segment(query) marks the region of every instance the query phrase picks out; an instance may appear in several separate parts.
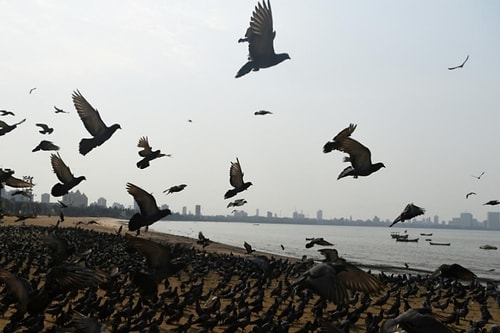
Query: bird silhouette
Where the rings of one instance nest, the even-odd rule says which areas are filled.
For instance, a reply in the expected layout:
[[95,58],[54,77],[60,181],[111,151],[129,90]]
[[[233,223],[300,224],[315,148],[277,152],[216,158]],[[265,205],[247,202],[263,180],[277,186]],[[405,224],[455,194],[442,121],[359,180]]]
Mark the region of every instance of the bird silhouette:
[[249,245],[249,243],[245,241],[244,243],[244,247],[246,251],[247,254],[250,254],[255,251],[251,245],[250,243]]
[[203,233],[200,231],[199,230],[198,237],[198,241],[197,239],[196,243],[202,245],[203,247],[203,248],[207,246],[211,243],[211,240],[209,238],[205,237]]
[[84,138],[80,141],[79,148],[79,152],[84,156],[96,147],[101,145],[109,139],[117,129],[121,128],[119,124],[114,124],[108,128],[102,120],[98,111],[92,107],[90,103],[84,98],[78,90],[74,91],[72,96],[74,105],[86,129],[92,136],[92,138]]
[[144,158],[138,162],[136,164],[138,168],[142,169],[146,168],[150,166],[149,162],[157,158],[167,156],[171,157],[170,153],[169,155],[164,154],[159,150],[157,150],[153,151],[148,141],[148,137],[141,137],[138,142],[137,147],[143,148],[142,150],[137,153]]
[[3,121],[0,120],[0,136],[4,135],[10,132],[15,129],[18,125],[26,121],[26,119],[24,119],[19,122],[11,125],[9,125]]
[[262,68],[266,68],[274,66],[291,57],[286,53],[275,54],[273,43],[276,33],[273,29],[273,20],[270,2],[265,0],[256,6],[251,18],[250,25],[245,34],[245,38],[241,38],[238,42],[248,42],[249,55],[248,56],[248,62],[242,66],[236,74],[236,78],[246,75],[248,73],[252,70],[257,71]]
[[247,189],[253,184],[250,182],[244,182],[243,178],[244,174],[241,168],[240,162],[236,157],[236,162],[231,162],[230,170],[229,175],[230,183],[234,188],[229,190],[224,194],[224,199],[230,198]]
[[455,279],[460,280],[470,281],[474,280],[477,276],[473,272],[466,268],[458,264],[454,263],[450,265],[448,264],[443,264],[438,267],[431,275],[431,277],[439,277]]
[[129,231],[135,231],[140,229],[141,227],[150,225],[166,216],[171,214],[171,212],[168,208],[166,209],[159,209],[157,205],[154,197],[141,188],[131,183],[127,183],[126,187],[129,194],[133,196],[138,205],[140,209],[140,213],[135,213],[129,221],[128,226]]
[[458,66],[450,67],[449,66],[448,70],[454,70],[459,68],[463,68],[463,67],[468,60],[469,59],[469,55],[467,55],[466,59],[459,65]]
[[479,176],[474,175],[470,175],[473,177],[479,180],[480,178],[481,180],[481,177],[485,174],[484,170]]
[[307,248],[310,248],[314,246],[314,245],[327,246],[331,246],[335,245],[325,240],[321,237],[319,238],[306,238],[309,242],[305,244],[306,249]]
[[54,105],[55,113],[69,113],[69,112],[59,108],[55,106]]
[[356,178],[359,176],[367,176],[386,166],[380,162],[372,164],[371,157],[371,153],[369,149],[357,141],[350,137],[356,128],[356,124],[350,124],[349,127],[345,128],[334,137],[333,140],[326,143],[323,148],[323,153],[328,153],[335,149],[346,153],[350,156],[344,158],[344,162],[350,162],[351,166],[347,167],[339,174],[338,179],[348,176],[352,176]]
[[38,88],[35,87],[33,89],[32,87],[29,91],[29,95],[30,94],[35,90]]
[[474,192],[470,192],[466,194],[466,200],[469,196],[473,195],[476,195],[476,193]]
[[492,205],[492,206],[500,204],[500,201],[496,200],[491,200],[487,202],[482,205]]
[[398,222],[404,222],[405,220],[409,220],[417,216],[421,215],[425,213],[425,209],[417,206],[412,203],[409,203],[405,208],[401,214],[396,218],[390,226],[391,227]]
[[49,151],[55,151],[59,150],[59,147],[52,142],[51,141],[43,140],[31,151],[33,152],[40,151],[38,150]]
[[181,192],[180,191],[184,190],[185,186],[186,187],[188,186],[185,184],[179,184],[181,185],[176,185],[172,186],[169,188],[163,191],[164,194],[165,192],[168,196],[169,193]]
[[7,110],[0,110],[0,116],[5,116],[10,115],[14,116],[15,115],[14,112]]
[[86,180],[85,176],[74,177],[69,167],[64,163],[59,154],[51,154],[51,163],[53,171],[56,175],[60,182],[61,183],[57,183],[52,187],[51,194],[56,197],[65,195],[73,188],[77,185],[84,180]]
[[36,123],[35,125],[41,128],[39,131],[39,133],[44,134],[51,134],[53,132],[53,128],[49,127],[47,124],[41,123]]
[[255,110],[254,115],[265,115],[272,114],[272,112],[271,111],[263,110],[258,110],[260,111],[256,111]]
[[231,202],[227,205],[227,208],[232,207],[236,207],[241,206],[247,203],[248,202],[244,199],[237,199]]
[[34,184],[30,181],[28,181],[22,180],[13,176],[14,172],[14,170],[8,169],[0,169],[0,187],[4,182],[6,186],[7,186],[15,188],[26,188],[34,186]]
[[394,318],[387,318],[380,329],[380,333],[406,332],[417,333],[425,333],[429,332],[442,333],[452,333],[457,331],[448,326],[439,319],[442,317],[432,313],[430,309],[416,309],[412,308]]

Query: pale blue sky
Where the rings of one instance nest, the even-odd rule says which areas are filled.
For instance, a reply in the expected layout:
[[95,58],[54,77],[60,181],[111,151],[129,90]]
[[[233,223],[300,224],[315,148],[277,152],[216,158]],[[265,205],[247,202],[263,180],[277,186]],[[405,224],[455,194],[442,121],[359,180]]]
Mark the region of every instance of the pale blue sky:
[[[1,167],[16,169],[16,176],[34,175],[36,201],[58,181],[50,167],[50,152],[30,152],[44,138],[61,146],[60,155],[74,173],[88,178],[76,188],[87,194],[91,203],[101,197],[131,206],[133,200],[124,187],[129,181],[154,194],[159,204],[169,204],[174,211],[200,204],[205,215],[231,213],[222,195],[230,188],[228,177],[230,162],[239,157],[247,181],[255,184],[240,196],[249,202],[243,208],[250,213],[271,211],[289,217],[296,210],[312,217],[322,208],[325,218],[340,217],[394,219],[409,201],[428,209],[425,216],[449,219],[466,210],[480,219],[486,219],[486,212],[497,209],[481,205],[490,199],[500,199],[500,160],[497,153],[500,95],[500,3],[491,1],[271,1],[276,35],[275,52],[288,52],[292,58],[277,66],[234,79],[235,72],[246,62],[247,45],[236,42],[245,32],[256,1],[0,1],[0,108],[14,111],[17,115],[0,118],[9,123],[27,118],[16,130],[0,138]],[[383,161],[387,167],[366,178],[335,180],[346,165],[341,152],[322,153],[322,145],[350,123],[359,125],[352,136],[371,149],[373,162]],[[83,156],[78,153],[78,141],[89,136],[72,105],[71,94],[77,88],[100,113],[106,124],[120,123],[122,128],[104,145]],[[152,147],[174,156],[156,160],[144,171],[134,165],[139,160],[137,142],[141,136],[148,136]],[[56,129],[51,136],[39,135],[36,122],[45,122]],[[161,191],[182,182],[189,186],[182,192],[166,196]],[[469,53],[470,58],[465,67],[451,72],[446,68],[460,64]],[[257,118],[252,112],[262,109],[271,110],[272,115]],[[70,114],[54,114],[53,105],[68,110]],[[465,193],[473,191],[478,193],[465,201]],[[481,181],[470,176],[484,171]]]

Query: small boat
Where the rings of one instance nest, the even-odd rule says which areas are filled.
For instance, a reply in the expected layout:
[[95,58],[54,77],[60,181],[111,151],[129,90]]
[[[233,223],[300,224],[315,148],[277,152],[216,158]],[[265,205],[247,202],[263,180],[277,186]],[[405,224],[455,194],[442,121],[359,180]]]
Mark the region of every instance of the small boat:
[[395,239],[400,238],[407,238],[408,236],[408,234],[401,235],[399,232],[391,232],[391,238]]
[[452,244],[448,242],[432,242],[432,241],[428,243],[431,245],[445,246],[449,246]]
[[425,241],[432,241],[432,239],[430,238],[426,238]]
[[487,245],[484,245],[480,246],[480,249],[489,250],[497,250],[497,247],[496,246],[485,244]]
[[431,236],[434,234],[432,233],[420,233],[421,236]]
[[416,238],[410,239],[407,237],[403,238],[396,238],[396,242],[418,242],[419,238]]

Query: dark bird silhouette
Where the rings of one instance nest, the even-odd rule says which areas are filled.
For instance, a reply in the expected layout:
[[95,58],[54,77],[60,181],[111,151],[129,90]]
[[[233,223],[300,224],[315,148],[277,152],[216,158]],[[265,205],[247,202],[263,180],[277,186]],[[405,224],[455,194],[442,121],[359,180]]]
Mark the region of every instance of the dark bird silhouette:
[[58,200],[58,202],[61,208],[66,208],[69,206],[63,202],[64,201]]
[[78,90],[73,92],[72,96],[74,105],[86,129],[92,136],[92,138],[84,138],[80,141],[79,148],[79,152],[84,156],[96,147],[101,145],[109,139],[117,129],[121,128],[119,124],[114,124],[108,128],[102,120],[98,111],[91,106]]
[[455,279],[460,280],[470,281],[474,280],[477,276],[473,272],[466,268],[458,264],[455,263],[450,265],[446,264],[442,264],[439,268],[434,271],[431,277],[439,277]]
[[425,213],[425,209],[417,206],[412,203],[409,203],[405,208],[401,214],[396,218],[390,226],[391,227],[398,222],[404,222],[405,220],[409,220],[417,216],[421,215]]
[[163,191],[164,194],[165,192],[168,196],[169,193],[181,192],[180,191],[184,190],[185,186],[186,187],[188,186],[185,184],[179,184],[181,185],[176,185],[172,186],[169,188]]
[[18,190],[14,192],[10,195],[12,196],[16,196],[20,195],[25,197],[27,198],[31,198],[32,196],[31,194],[25,191],[21,190]]
[[237,157],[235,162],[231,162],[230,170],[229,175],[230,173],[230,183],[234,188],[229,190],[224,194],[224,199],[228,199],[245,190],[253,184],[250,182],[244,182],[243,178],[244,174],[241,168],[240,162]]
[[166,209],[159,209],[153,196],[145,191],[141,188],[131,183],[127,183],[126,185],[128,193],[132,195],[139,206],[140,210],[140,213],[135,213],[129,221],[128,225],[129,231],[135,231],[140,229],[141,227],[150,225],[166,216],[171,214],[171,212],[168,208]]
[[480,178],[481,180],[481,177],[485,174],[484,170],[479,176],[474,175],[470,175],[473,177],[479,180]]
[[256,111],[255,110],[254,115],[265,115],[272,114],[272,112],[271,111],[263,110],[258,110],[260,111]]
[[9,125],[3,121],[0,120],[0,136],[4,135],[10,132],[15,129],[18,125],[26,121],[26,119],[24,119],[19,122],[11,125]]
[[13,116],[15,115],[14,112],[7,110],[0,110],[0,116],[12,115]]
[[314,246],[314,245],[327,246],[331,246],[335,245],[327,241],[320,237],[321,238],[306,238],[307,241],[310,241],[304,245],[306,248],[310,248]]
[[29,91],[29,95],[30,94],[35,90],[38,88],[35,87],[33,89],[32,87]]
[[38,150],[49,151],[58,151],[59,149],[59,147],[52,142],[51,141],[43,140],[31,151],[33,152],[40,151]]
[[256,250],[252,248],[251,244],[249,244],[249,243],[245,241],[244,243],[244,247],[246,251],[247,254],[250,254]]
[[55,113],[69,113],[69,112],[59,108],[55,106],[54,105]]
[[0,185],[4,183],[8,186],[10,187],[17,188],[25,188],[34,186],[35,185],[31,182],[25,181],[20,179],[13,176],[14,172],[13,170],[9,169],[0,169]]
[[383,323],[380,332],[383,333],[403,332],[414,333],[425,333],[429,332],[442,333],[451,333],[456,332],[455,330],[443,323],[435,317],[435,315],[426,309],[410,309],[394,318],[388,319]]
[[49,127],[47,124],[41,123],[36,123],[35,125],[41,128],[39,131],[39,133],[44,134],[51,134],[53,132],[53,128]]
[[150,146],[148,141],[148,137],[141,137],[138,142],[137,147],[143,148],[142,150],[137,153],[144,158],[138,162],[136,164],[138,168],[143,169],[147,167],[149,167],[150,163],[149,162],[157,158],[163,157],[166,156],[172,156],[169,154],[167,155],[162,153],[158,150],[153,151],[151,146]]
[[369,149],[357,141],[350,137],[356,128],[356,124],[350,124],[349,126],[337,134],[333,139],[334,140],[326,143],[323,148],[323,153],[328,153],[335,149],[346,153],[350,156],[344,158],[344,162],[350,162],[351,166],[347,167],[339,174],[338,179],[348,176],[352,176],[356,178],[359,176],[367,176],[377,171],[381,168],[386,166],[380,162],[372,164],[371,157],[371,153]]
[[84,180],[86,180],[85,176],[74,177],[69,167],[64,163],[59,154],[51,154],[51,162],[53,171],[56,175],[60,182],[56,184],[52,187],[51,194],[56,197],[65,195],[73,188],[77,185]]
[[101,326],[97,320],[97,319],[86,316],[81,313],[77,311],[73,310],[71,319],[71,323],[76,330],[76,332],[87,333],[101,333]]
[[476,195],[476,193],[474,192],[470,192],[466,194],[466,200],[469,196],[473,195]]
[[236,78],[246,75],[248,73],[252,70],[257,71],[262,68],[266,68],[274,66],[291,57],[286,53],[275,54],[273,43],[276,33],[273,29],[273,20],[271,8],[269,1],[266,4],[265,0],[256,6],[251,18],[250,25],[245,34],[245,38],[241,38],[238,42],[249,42],[248,50],[249,48],[248,62],[241,67],[236,75]]
[[247,203],[248,202],[244,199],[237,199],[231,202],[227,205],[227,208],[232,207],[236,207],[241,206]]
[[468,60],[469,59],[469,55],[467,55],[466,59],[459,65],[458,66],[450,67],[449,66],[448,70],[454,70],[459,68],[463,68],[463,67]]
[[492,205],[492,206],[500,204],[500,201],[496,200],[491,200],[487,202],[482,205]]
[[211,242],[211,240],[204,236],[204,234],[200,231],[198,234],[198,241],[197,239],[196,243],[202,245],[204,247],[208,246]]

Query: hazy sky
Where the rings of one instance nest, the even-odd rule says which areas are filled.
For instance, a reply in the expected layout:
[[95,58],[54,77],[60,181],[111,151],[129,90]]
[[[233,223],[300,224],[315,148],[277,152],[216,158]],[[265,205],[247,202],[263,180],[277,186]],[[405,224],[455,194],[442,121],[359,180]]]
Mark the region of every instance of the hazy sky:
[[[33,175],[37,202],[58,181],[50,166],[50,152],[30,152],[43,138],[61,146],[60,155],[76,176],[85,175],[87,179],[76,188],[88,195],[90,203],[101,197],[130,206],[134,201],[124,188],[129,181],[154,194],[159,205],[168,204],[174,211],[200,204],[204,215],[231,213],[223,196],[229,188],[229,163],[239,157],[246,179],[254,185],[237,197],[249,201],[243,208],[252,216],[257,208],[263,216],[268,210],[286,217],[297,211],[313,217],[320,208],[326,218],[341,217],[394,219],[409,201],[427,209],[425,217],[437,215],[447,220],[466,210],[482,221],[488,212],[499,208],[482,205],[490,199],[500,199],[500,158],[498,150],[500,119],[500,2],[490,1],[309,1],[272,0],[276,52],[287,52],[292,58],[276,66],[235,79],[236,71],[247,61],[247,44],[236,42],[243,37],[256,1],[0,1],[0,109],[12,110],[17,115],[0,117],[9,124],[27,118],[17,129],[0,138],[0,167],[15,169],[16,176]],[[371,149],[373,162],[383,161],[386,167],[368,177],[335,179],[346,166],[341,152],[322,153],[323,145],[351,122],[358,125],[353,137]],[[121,128],[104,144],[83,157],[77,152],[80,139],[89,136],[76,112],[70,95],[77,88],[98,111],[106,124],[120,123]],[[140,171],[135,164],[139,160],[137,143],[140,136],[148,136],[153,149],[160,149],[174,157],[154,160],[149,168]],[[36,122],[44,122],[55,128],[53,135],[39,135]],[[181,183],[189,185],[183,192],[165,195],[162,190]],[[452,71],[446,68],[460,64],[469,53],[470,58],[464,68]],[[274,114],[255,117],[254,112],[263,108]],[[67,114],[54,114],[54,105],[71,112]],[[465,194],[471,190],[478,194],[465,199]],[[471,177],[484,171],[480,180]]]

